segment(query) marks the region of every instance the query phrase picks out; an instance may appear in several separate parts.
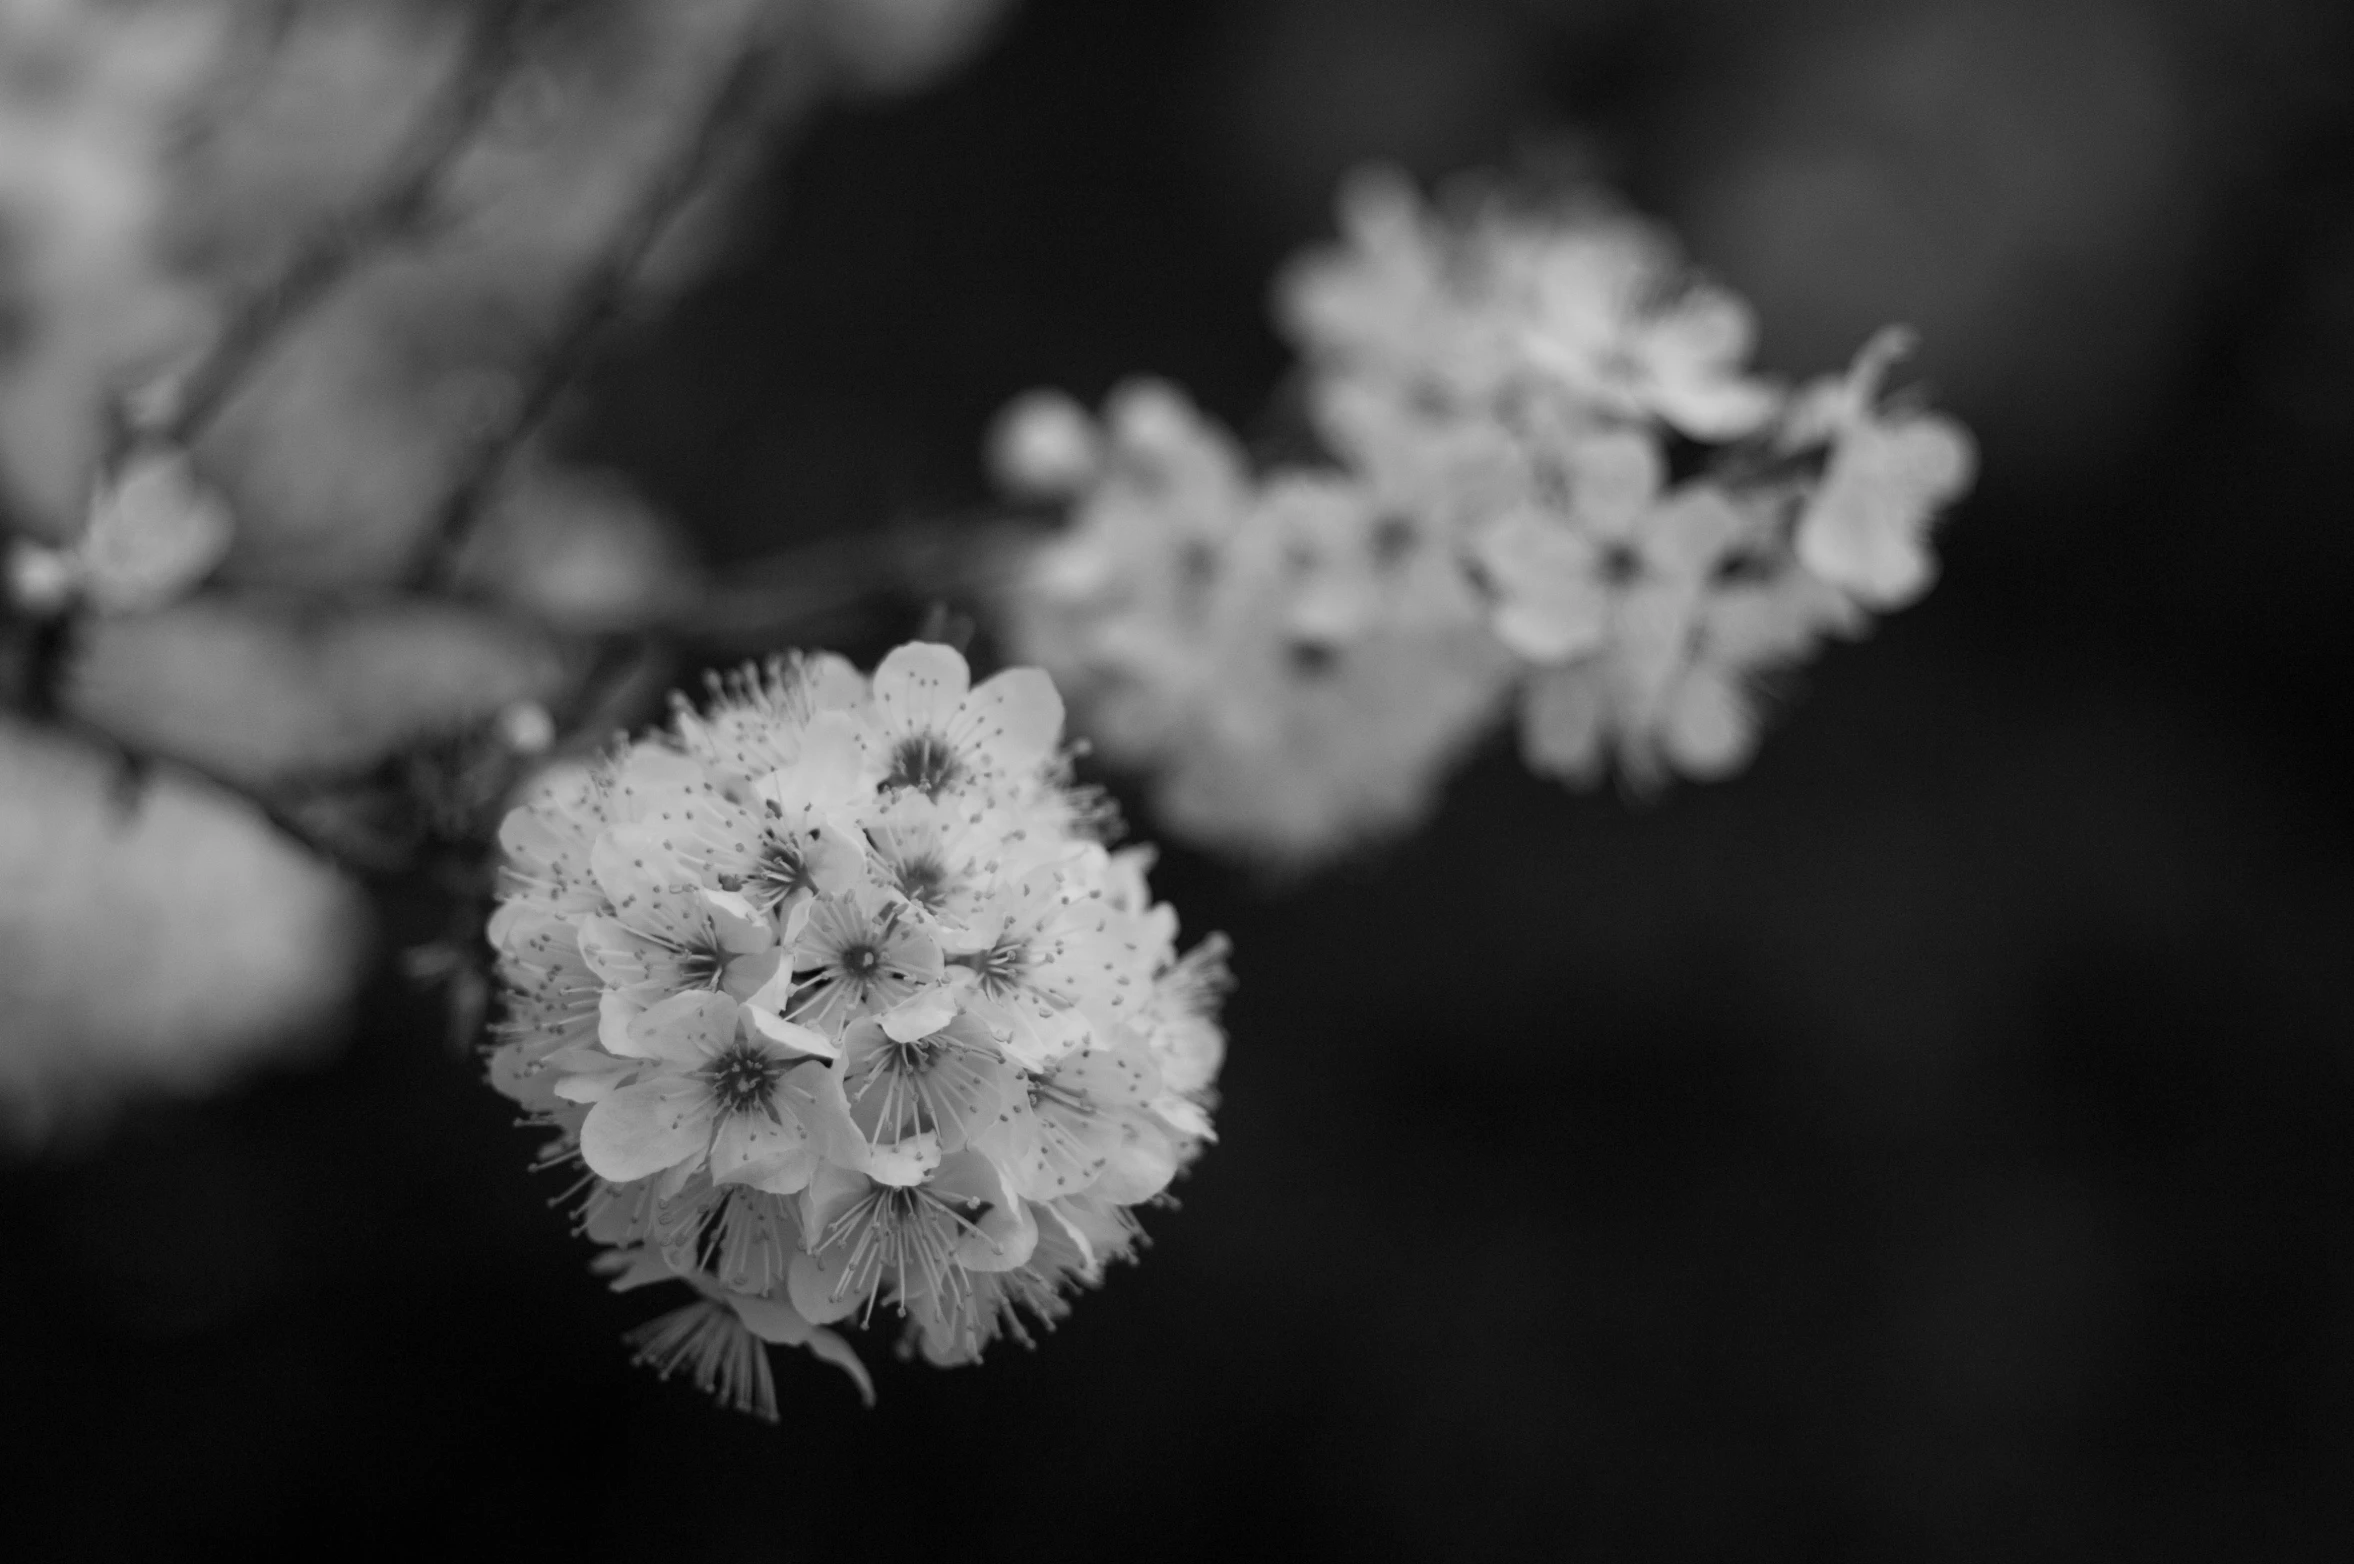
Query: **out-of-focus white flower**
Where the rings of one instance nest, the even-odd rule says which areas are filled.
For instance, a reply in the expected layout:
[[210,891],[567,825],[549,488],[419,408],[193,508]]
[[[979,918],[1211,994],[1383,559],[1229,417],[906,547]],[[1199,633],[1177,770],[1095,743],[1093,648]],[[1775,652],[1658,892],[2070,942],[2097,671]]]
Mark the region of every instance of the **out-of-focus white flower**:
[[103,1121],[120,1100],[154,1094],[203,1094],[270,1062],[332,1042],[359,975],[366,934],[365,904],[357,889],[277,833],[258,811],[225,791],[184,779],[166,767],[129,789],[117,761],[38,730],[0,723],[0,1009],[0,1142],[43,1143]]
[[70,550],[50,547],[19,537],[8,541],[7,588],[10,603],[29,617],[46,618],[61,614],[71,607],[78,588],[79,564]]
[[1105,476],[1080,499],[1069,531],[1044,545],[1004,610],[1015,650],[1052,668],[1080,706],[1088,733],[1110,759],[1152,775],[1157,810],[1171,830],[1285,867],[1405,827],[1422,815],[1448,762],[1491,716],[1506,690],[1511,664],[1492,638],[1472,583],[1440,537],[1424,535],[1413,512],[1390,509],[1377,488],[1342,473],[1292,472],[1254,480],[1231,442],[1169,387],[1145,382],[1115,392],[1102,430]]
[[1752,432],[1773,416],[1780,398],[1772,388],[1749,377],[1742,366],[1754,339],[1754,325],[1745,304],[1719,288],[1691,284],[1672,297],[1658,297],[1676,284],[1673,250],[1628,223],[1563,226],[1529,256],[1534,307],[1522,343],[1529,364],[1564,393],[1597,411],[1630,419],[1655,418],[1677,431],[1700,439],[1723,440]]
[[184,451],[157,444],[141,444],[100,475],[91,494],[82,531],[67,547],[53,547],[22,538],[10,540],[8,593],[12,603],[29,614],[49,617],[82,604],[104,614],[137,614],[165,607],[190,593],[221,562],[232,541],[233,521],[223,500],[196,477]]
[[1060,392],[1039,389],[1014,400],[1000,415],[991,436],[989,453],[993,472],[1007,489],[1029,496],[1066,497],[1082,488],[1097,472],[1102,453],[1093,420],[1077,402]]
[[87,527],[75,550],[83,592],[93,605],[105,611],[132,612],[160,607],[185,594],[218,564],[232,543],[233,523],[224,501],[198,481],[184,452],[166,448],[145,448],[133,452],[116,471],[103,475],[93,496]]
[[1514,374],[1527,322],[1488,307],[1500,279],[1427,211],[1410,181],[1392,169],[1367,167],[1350,175],[1341,186],[1339,208],[1345,246],[1300,256],[1284,274],[1278,292],[1278,314],[1293,335],[1333,362],[1365,375],[1406,380],[1448,401],[1483,399]]
[[1868,342],[1848,376],[1803,391],[1783,433],[1784,446],[1803,449],[1821,442],[1829,446],[1827,469],[1803,506],[1796,537],[1797,556],[1805,568],[1875,609],[1899,608],[1926,591],[1935,573],[1925,536],[1938,511],[1969,487],[1976,457],[1967,432],[1956,422],[1914,409],[1880,407],[1881,385],[1891,364],[1911,347],[1909,334],[1891,329]]
[[869,681],[834,658],[789,659],[715,683],[711,704],[590,769],[556,771],[504,823],[505,893],[489,928],[508,996],[490,1079],[554,1128],[591,1175],[582,1229],[609,1249],[619,1286],[683,1279],[702,1297],[639,1334],[640,1356],[662,1372],[683,1371],[728,1404],[773,1417],[773,1387],[758,1342],[800,1344],[867,1381],[833,1324],[892,1308],[934,1362],[970,1361],[994,1338],[1060,1317],[1063,1292],[1130,1252],[1138,1229],[1125,1209],[1155,1197],[1210,1136],[1224,943],[1176,954],[1173,913],[1150,903],[1139,854],[1111,854],[1079,828],[1099,814],[1071,795],[1060,745],[1061,699],[1038,670],[1014,668],[975,685],[954,649],[918,642],[890,653]]
[[897,93],[920,90],[956,66],[982,45],[1000,15],[1009,8],[1009,0],[822,0],[817,8],[834,47],[836,62],[854,85],[876,91]]
[[1928,525],[1969,483],[1968,437],[1947,419],[1883,403],[1880,385],[1901,338],[1875,338],[1849,375],[1794,391],[1746,367],[1755,325],[1740,299],[1689,276],[1668,237],[1593,197],[1536,207],[1491,198],[1432,213],[1401,177],[1376,171],[1343,186],[1342,245],[1307,256],[1286,273],[1279,304],[1307,359],[1306,406],[1333,464],[1252,472],[1233,443],[1165,385],[1116,392],[1099,430],[1074,426],[1068,404],[1033,394],[1010,415],[999,449],[1058,453],[1000,462],[1026,492],[1070,492],[1070,526],[1035,552],[1006,605],[1013,644],[1064,682],[1104,756],[1149,775],[1164,823],[1181,835],[1269,861],[1309,861],[1413,822],[1447,769],[1517,685],[1529,762],[1571,782],[1726,776],[1755,746],[1758,677],[1916,595],[1929,581]]

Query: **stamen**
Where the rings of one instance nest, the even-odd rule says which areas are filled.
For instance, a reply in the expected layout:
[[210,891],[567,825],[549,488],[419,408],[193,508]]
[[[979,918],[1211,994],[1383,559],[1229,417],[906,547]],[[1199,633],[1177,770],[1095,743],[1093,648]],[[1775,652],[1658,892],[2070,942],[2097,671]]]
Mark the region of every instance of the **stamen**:
[[773,1378],[762,1344],[726,1305],[707,1299],[689,1304],[630,1332],[625,1339],[635,1348],[635,1361],[650,1367],[664,1379],[684,1370],[693,1383],[726,1406],[774,1424],[778,1417]]
[[965,769],[952,746],[937,734],[925,733],[903,739],[896,748],[892,767],[883,784],[885,789],[914,788],[935,799],[964,776]]
[[1033,1109],[1050,1105],[1081,1116],[1091,1115],[1096,1111],[1090,1093],[1063,1085],[1053,1075],[1032,1075],[1028,1081],[1029,1100]]
[[721,1186],[664,1211],[663,1232],[657,1234],[666,1259],[679,1271],[700,1271],[735,1292],[761,1294],[784,1280],[799,1243],[797,1227],[786,1204],[777,1197],[739,1186]]
[[878,1186],[834,1220],[813,1252],[821,1254],[847,1237],[851,1244],[832,1296],[863,1298],[869,1319],[886,1281],[895,1283],[903,1313],[910,1271],[921,1278],[921,1292],[953,1308],[970,1292],[970,1277],[953,1258],[953,1247],[966,1233],[979,1234],[979,1229],[966,1215],[925,1187]]
[[946,865],[934,856],[924,855],[905,860],[896,867],[895,882],[898,890],[911,901],[929,911],[937,912],[945,901],[950,876]]
[[753,899],[766,910],[771,910],[803,892],[815,893],[816,887],[808,866],[806,856],[799,848],[771,837],[761,860],[747,880],[758,887]]
[[1000,940],[984,952],[951,958],[973,970],[984,992],[993,998],[1000,998],[1020,985],[1031,965],[1030,943],[1026,940],[1009,937]]
[[770,1052],[739,1041],[711,1058],[699,1073],[723,1112],[731,1114],[758,1110],[775,1119],[773,1090],[784,1072],[784,1062]]

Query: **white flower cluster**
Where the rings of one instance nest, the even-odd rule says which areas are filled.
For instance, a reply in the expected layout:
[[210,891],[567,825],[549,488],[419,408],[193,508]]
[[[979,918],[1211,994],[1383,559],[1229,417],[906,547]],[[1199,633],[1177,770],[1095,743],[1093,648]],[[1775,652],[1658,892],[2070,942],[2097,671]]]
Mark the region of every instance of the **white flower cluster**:
[[1929,524],[1970,482],[1974,450],[1960,426],[1881,394],[1903,334],[1883,332],[1843,376],[1793,388],[1749,371],[1752,319],[1739,299],[1692,279],[1660,232],[1596,203],[1521,210],[1493,197],[1441,216],[1398,177],[1367,173],[1343,193],[1345,243],[1300,262],[1282,288],[1283,318],[1306,356],[1306,407],[1324,460],[1255,472],[1236,443],[1165,384],[1137,381],[1115,392],[1100,422],[1052,392],[1021,399],[1001,421],[994,458],[1012,488],[1071,504],[1073,523],[1039,550],[1006,607],[1015,646],[1069,688],[1108,758],[1154,774],[1157,807],[1172,832],[1266,857],[1307,860],[1412,823],[1451,761],[1515,697],[1526,758],[1535,769],[1574,782],[1723,776],[1744,764],[1756,743],[1760,678],[1923,593],[1933,576]]
[[1101,811],[1067,785],[1060,698],[1044,672],[1016,667],[972,687],[964,657],[944,645],[901,645],[867,678],[832,656],[785,659],[721,682],[701,714],[680,703],[671,730],[549,784],[505,821],[506,883],[491,928],[508,1000],[491,1079],[562,1133],[553,1154],[586,1164],[585,1233],[606,1246],[618,1286],[683,1279],[703,1296],[640,1334],[641,1355],[665,1371],[684,1368],[731,1405],[773,1417],[774,1392],[760,1341],[805,1345],[870,1386],[849,1345],[824,1326],[890,1305],[907,1320],[907,1344],[939,1364],[971,1361],[1000,1333],[1027,1340],[1021,1313],[1049,1325],[1067,1310],[1061,1294],[1130,1252],[1139,1232],[1131,1208],[1156,1196],[1212,1135],[1207,1108],[1224,1044],[1214,1013],[1225,982],[1221,939],[1177,956],[1174,912],[1149,900],[1145,849],[1107,850],[1098,839]]

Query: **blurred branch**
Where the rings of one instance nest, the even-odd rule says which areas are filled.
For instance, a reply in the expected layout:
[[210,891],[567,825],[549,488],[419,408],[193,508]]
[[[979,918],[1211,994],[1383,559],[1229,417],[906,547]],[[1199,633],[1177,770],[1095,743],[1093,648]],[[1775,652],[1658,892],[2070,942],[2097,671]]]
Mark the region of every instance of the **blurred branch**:
[[[421,740],[370,771],[236,779],[187,756],[111,733],[59,698],[90,606],[77,599],[53,615],[0,603],[0,647],[13,705],[116,758],[125,804],[135,803],[150,778],[172,769],[243,799],[285,837],[362,880],[421,878],[457,896],[477,895],[497,817],[536,752],[502,748],[479,728]],[[987,596],[1017,567],[1031,523],[999,511],[903,524],[817,541],[730,569],[725,582],[622,632],[556,631],[579,659],[553,717],[559,751],[594,749],[647,713],[682,656],[739,656],[860,626],[884,606]],[[648,269],[728,167],[817,100],[819,57],[789,46],[804,16],[796,5],[757,4],[675,127],[601,250],[566,286],[509,411],[471,445],[455,468],[412,562],[411,584],[446,594],[472,529],[517,452],[533,440],[641,296]],[[399,144],[362,191],[295,239],[267,274],[227,302],[218,334],[141,428],[127,402],[118,433],[192,444],[289,333],[387,247],[417,240],[444,218],[451,181],[524,59],[533,24],[556,0],[477,0],[454,58]],[[298,15],[292,0],[267,0],[253,15],[254,72],[272,58]],[[215,115],[253,85],[235,79]],[[187,128],[194,138],[218,129],[200,115]]]
[[740,147],[767,110],[771,72],[782,54],[768,8],[760,8],[682,139],[646,183],[612,243],[575,284],[551,334],[548,350],[532,370],[511,411],[476,444],[442,503],[412,571],[410,585],[426,586],[449,581],[470,531],[513,454],[542,426],[564,394],[589,367],[610,331],[625,314],[647,262],[697,194],[706,187],[723,158]]
[[519,60],[525,16],[540,0],[479,0],[464,56],[373,188],[299,244],[278,272],[231,307],[221,334],[179,387],[175,408],[162,433],[174,443],[190,443],[228,401],[244,378],[290,327],[324,299],[370,252],[417,232],[434,212],[436,195],[446,174],[483,126]]
[[354,878],[365,879],[398,871],[399,863],[362,845],[332,836],[294,807],[272,794],[217,773],[193,761],[177,757],[166,759],[142,753],[101,727],[65,712],[44,714],[49,725],[60,734],[84,742],[111,759],[116,767],[115,803],[127,814],[135,810],[149,782],[163,770],[174,770],[228,796],[242,800],[278,832]]
[[308,0],[255,0],[233,18],[232,56],[221,76],[174,127],[175,153],[184,156],[212,141],[230,120],[261,92],[270,72],[295,31]]

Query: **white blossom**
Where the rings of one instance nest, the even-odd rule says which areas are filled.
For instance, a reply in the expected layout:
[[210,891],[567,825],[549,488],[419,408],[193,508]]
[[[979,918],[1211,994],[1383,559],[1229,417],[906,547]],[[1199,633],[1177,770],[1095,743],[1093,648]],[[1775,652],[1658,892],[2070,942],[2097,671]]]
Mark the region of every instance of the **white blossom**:
[[1069,524],[1036,550],[1006,604],[1012,643],[1063,681],[1105,758],[1148,775],[1165,826],[1204,843],[1278,864],[1315,860],[1418,820],[1454,761],[1514,697],[1530,764],[1573,783],[1724,777],[1755,748],[1761,678],[1919,595],[1933,575],[1929,525],[1969,484],[1974,454],[1960,426],[1881,392],[1903,334],[1876,337],[1846,375],[1794,389],[1748,367],[1756,323],[1740,298],[1689,275],[1668,236],[1595,198],[1517,205],[1492,195],[1431,210],[1401,177],[1376,171],[1343,187],[1342,243],[1304,257],[1283,278],[1280,313],[1305,354],[1304,405],[1328,460],[1253,469],[1237,444],[1169,387],[1145,382],[1116,391],[1099,426],[1079,424],[1067,399],[1035,393],[1010,408],[998,435],[1001,469],[1023,492],[1067,495]]
[[773,1417],[776,1393],[761,1343],[800,1345],[867,1382],[853,1350],[830,1326],[893,1311],[929,1360],[956,1363],[1066,1311],[1061,1294],[1130,1252],[1138,1230],[1126,1209],[1154,1198],[1210,1137],[1224,942],[1176,954],[1174,913],[1150,901],[1141,852],[1112,853],[1076,827],[1099,816],[1067,786],[1059,697],[1043,672],[1016,667],[975,685],[959,652],[920,642],[888,655],[870,682],[833,658],[793,658],[715,682],[712,702],[592,768],[555,771],[505,822],[503,900],[490,925],[507,999],[490,1078],[558,1132],[557,1157],[586,1167],[581,1231],[607,1249],[617,1287],[683,1280],[699,1297],[633,1337],[643,1362],[690,1377],[730,1405]]

